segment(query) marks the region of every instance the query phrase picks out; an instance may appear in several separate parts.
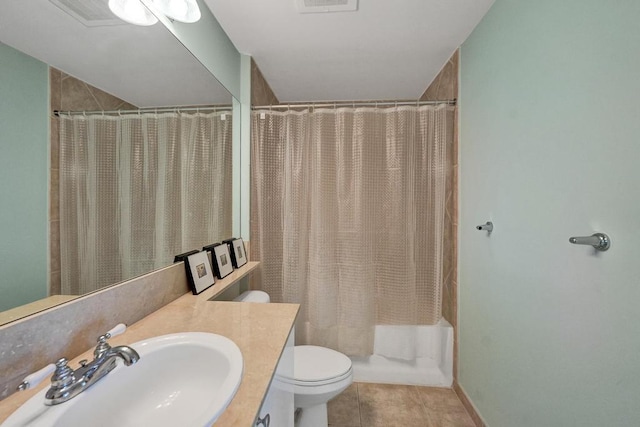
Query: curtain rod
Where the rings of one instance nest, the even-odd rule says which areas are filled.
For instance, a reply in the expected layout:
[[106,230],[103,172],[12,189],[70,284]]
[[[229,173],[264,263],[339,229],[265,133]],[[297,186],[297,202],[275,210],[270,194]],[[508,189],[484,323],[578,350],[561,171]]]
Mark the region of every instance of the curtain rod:
[[189,107],[169,107],[149,108],[145,108],[129,110],[105,110],[83,111],[64,111],[54,110],[53,114],[58,117],[62,115],[136,115],[146,113],[182,112],[226,111],[231,112],[233,108],[229,105],[225,105],[223,106],[211,106]]
[[303,108],[321,108],[354,107],[369,106],[375,107],[390,106],[410,106],[433,105],[457,105],[457,99],[452,99],[450,100],[418,101],[348,101],[308,103],[298,103],[252,106],[252,109],[280,109]]

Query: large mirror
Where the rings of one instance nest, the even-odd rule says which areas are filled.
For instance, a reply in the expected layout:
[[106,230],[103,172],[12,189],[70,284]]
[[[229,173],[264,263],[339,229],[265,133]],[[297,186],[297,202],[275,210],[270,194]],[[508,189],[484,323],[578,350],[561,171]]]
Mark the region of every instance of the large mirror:
[[0,160],[0,325],[98,289],[172,263],[174,254],[231,237],[232,209],[232,140],[232,94],[160,23],[147,27],[128,25],[111,14],[105,0],[9,0],[0,5],[0,139],[4,152]]

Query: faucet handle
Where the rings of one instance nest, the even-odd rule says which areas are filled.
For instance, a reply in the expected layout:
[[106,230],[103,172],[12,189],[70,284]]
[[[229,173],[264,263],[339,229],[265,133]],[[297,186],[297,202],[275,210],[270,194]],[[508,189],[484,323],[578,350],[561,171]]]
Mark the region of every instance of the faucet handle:
[[94,355],[97,359],[107,352],[111,347],[107,342],[107,340],[115,336],[122,334],[126,329],[126,324],[120,323],[110,330],[103,335],[100,336],[97,341],[98,343],[94,351]]
[[56,367],[54,364],[49,364],[43,368],[29,375],[22,381],[17,388],[18,391],[22,391],[27,390],[36,386],[55,371]]
[[106,333],[105,335],[107,339],[114,337],[121,334],[126,331],[126,325],[123,323],[119,323],[121,324],[118,324]]
[[122,334],[126,329],[126,325],[122,323],[120,323],[110,330],[103,335],[101,335],[98,339],[98,343],[102,344],[105,343],[109,339],[118,335]]

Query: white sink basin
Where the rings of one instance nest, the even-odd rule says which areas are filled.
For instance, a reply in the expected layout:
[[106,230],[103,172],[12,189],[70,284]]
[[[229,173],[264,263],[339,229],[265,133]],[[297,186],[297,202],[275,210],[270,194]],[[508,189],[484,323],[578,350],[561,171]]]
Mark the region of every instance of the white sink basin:
[[69,401],[55,406],[45,406],[44,400],[45,389],[29,400],[5,421],[4,426],[148,426],[207,426],[212,424],[226,408],[235,394],[242,378],[243,364],[242,354],[236,344],[222,336],[206,333],[181,333],[157,337],[129,345],[140,354],[140,361],[126,368],[120,360],[114,370],[94,385]]

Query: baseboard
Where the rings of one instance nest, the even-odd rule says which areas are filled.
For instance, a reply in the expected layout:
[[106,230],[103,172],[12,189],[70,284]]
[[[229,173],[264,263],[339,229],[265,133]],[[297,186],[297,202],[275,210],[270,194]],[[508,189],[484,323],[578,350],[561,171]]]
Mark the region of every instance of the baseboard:
[[453,389],[469,414],[477,427],[488,427],[469,398],[464,390],[454,378]]

